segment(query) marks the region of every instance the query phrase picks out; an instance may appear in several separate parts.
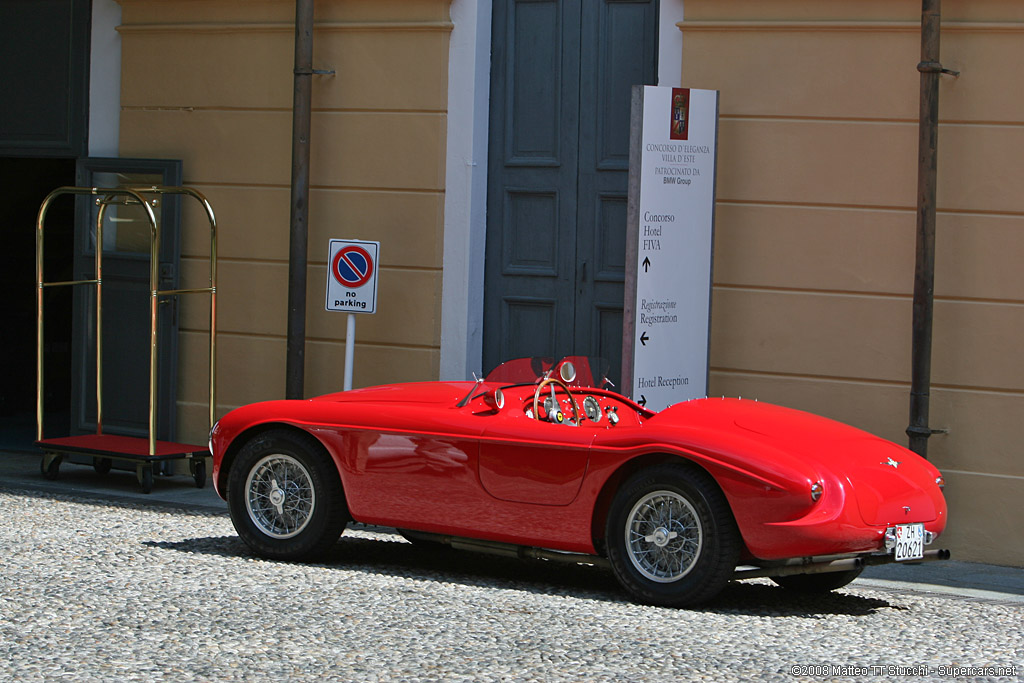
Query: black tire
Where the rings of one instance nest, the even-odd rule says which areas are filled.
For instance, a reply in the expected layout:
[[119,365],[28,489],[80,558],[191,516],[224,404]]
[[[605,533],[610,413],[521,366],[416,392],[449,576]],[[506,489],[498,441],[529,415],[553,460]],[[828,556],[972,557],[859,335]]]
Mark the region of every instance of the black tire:
[[727,502],[714,480],[705,472],[692,465],[672,463],[655,466],[641,471],[627,479],[617,492],[609,509],[605,539],[609,561],[619,582],[637,600],[650,604],[675,607],[692,606],[711,599],[728,583],[736,567],[741,545],[739,533]]
[[103,476],[109,473],[112,467],[112,460],[109,458],[97,457],[93,459],[93,465],[95,472],[99,475]]
[[846,571],[811,574],[790,575],[771,578],[775,583],[784,588],[796,592],[810,594],[822,594],[846,586],[858,577],[862,573],[863,567]]
[[63,455],[49,453],[44,455],[41,461],[41,472],[44,478],[48,480],[57,480],[59,477],[59,471],[61,463],[63,459]]
[[140,484],[141,490],[144,494],[149,494],[152,490],[154,479],[154,473],[152,464],[148,463],[138,467],[137,474],[137,478]]
[[349,521],[349,517],[338,473],[329,455],[318,441],[306,434],[284,430],[275,430],[258,435],[244,445],[231,467],[227,482],[227,498],[232,522],[243,541],[259,555],[272,559],[307,561],[321,557],[335,544]]
[[205,458],[201,458],[194,461],[191,474],[192,474],[196,488],[203,489],[205,486],[207,476],[206,469],[206,463]]

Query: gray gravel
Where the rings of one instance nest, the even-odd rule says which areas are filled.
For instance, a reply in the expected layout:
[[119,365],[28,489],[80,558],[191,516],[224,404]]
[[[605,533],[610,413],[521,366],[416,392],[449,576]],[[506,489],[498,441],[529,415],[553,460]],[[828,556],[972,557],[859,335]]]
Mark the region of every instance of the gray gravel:
[[[550,566],[412,546],[396,535],[366,530],[348,530],[327,562],[309,566],[256,559],[235,535],[228,517],[216,513],[196,514],[128,503],[119,507],[57,494],[0,489],[4,521],[0,532],[0,681],[303,681],[409,681],[942,680],[1024,680],[1024,605],[951,596],[850,587],[825,598],[794,597],[765,580],[731,585],[716,602],[696,611],[656,608],[628,603],[609,574],[593,568]],[[937,667],[1015,667],[1009,676],[955,674]],[[929,675],[873,667],[934,667]]]

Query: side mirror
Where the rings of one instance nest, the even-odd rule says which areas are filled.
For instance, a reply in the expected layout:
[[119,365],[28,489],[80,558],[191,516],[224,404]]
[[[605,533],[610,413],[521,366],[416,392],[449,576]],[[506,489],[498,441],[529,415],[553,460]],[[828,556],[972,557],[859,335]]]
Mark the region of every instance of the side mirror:
[[560,376],[563,382],[570,384],[575,380],[577,375],[574,364],[570,361],[566,361],[561,364],[559,371]]
[[483,397],[484,403],[494,411],[500,411],[504,405],[504,397],[501,388],[497,388],[492,391],[485,393]]

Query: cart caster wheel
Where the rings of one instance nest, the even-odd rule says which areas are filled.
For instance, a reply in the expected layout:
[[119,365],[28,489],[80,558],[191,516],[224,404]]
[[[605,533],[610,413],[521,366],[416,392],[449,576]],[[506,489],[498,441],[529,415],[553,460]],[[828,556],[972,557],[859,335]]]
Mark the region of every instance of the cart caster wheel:
[[203,489],[206,482],[206,465],[205,458],[202,458],[193,462],[192,467],[192,473],[195,483],[196,488]]
[[112,465],[112,460],[109,458],[94,458],[93,465],[95,472],[100,475],[106,475],[111,471]]
[[63,455],[48,453],[43,456],[41,463],[41,472],[44,478],[51,480],[57,480],[59,477],[59,468],[63,459]]
[[148,494],[152,491],[153,483],[153,469],[151,464],[137,466],[137,478],[144,494]]

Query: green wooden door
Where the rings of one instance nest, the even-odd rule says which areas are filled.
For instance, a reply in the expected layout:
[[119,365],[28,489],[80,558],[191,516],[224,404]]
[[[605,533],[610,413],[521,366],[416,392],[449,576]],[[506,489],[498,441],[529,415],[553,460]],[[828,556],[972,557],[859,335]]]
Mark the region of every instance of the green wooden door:
[[495,0],[493,14],[487,236],[485,273],[484,370],[516,356],[600,355],[612,362],[611,380],[617,383],[620,372],[628,162],[630,86],[653,83],[656,77],[657,0]]

